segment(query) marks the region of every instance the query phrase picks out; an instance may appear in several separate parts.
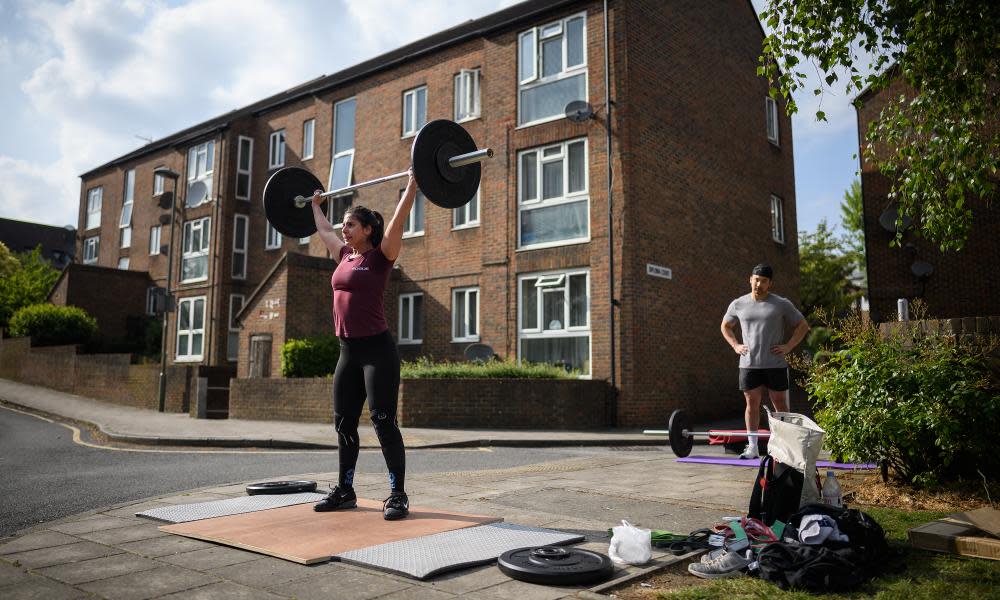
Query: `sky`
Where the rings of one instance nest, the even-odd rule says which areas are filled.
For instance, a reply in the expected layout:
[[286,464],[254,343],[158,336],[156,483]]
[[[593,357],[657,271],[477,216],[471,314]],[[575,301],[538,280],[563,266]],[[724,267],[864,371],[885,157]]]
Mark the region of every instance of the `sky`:
[[[77,225],[81,174],[155,140],[325,74],[329,74],[444,29],[514,4],[517,0],[420,0],[417,12],[410,0],[0,0],[0,217],[57,225]],[[847,95],[830,92],[815,97],[809,87],[796,99],[801,110],[792,117],[798,231],[814,231],[820,220],[840,224],[840,201],[857,172],[857,132],[855,112]],[[817,122],[814,114],[820,101],[829,121]],[[765,0],[752,0],[759,13]]]

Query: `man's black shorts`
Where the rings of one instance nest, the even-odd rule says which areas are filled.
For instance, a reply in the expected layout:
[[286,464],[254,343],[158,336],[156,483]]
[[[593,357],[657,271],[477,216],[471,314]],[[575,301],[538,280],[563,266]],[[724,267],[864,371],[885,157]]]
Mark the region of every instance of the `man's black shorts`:
[[784,391],[789,389],[787,370],[786,368],[762,368],[758,369],[750,368],[739,368],[739,389],[745,391],[753,390],[761,386],[766,386],[769,390],[778,391]]

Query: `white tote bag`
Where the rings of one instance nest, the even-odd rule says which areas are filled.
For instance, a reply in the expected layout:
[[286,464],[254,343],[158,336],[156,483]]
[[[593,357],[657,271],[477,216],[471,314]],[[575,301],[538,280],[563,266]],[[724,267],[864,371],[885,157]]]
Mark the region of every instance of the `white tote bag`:
[[774,412],[766,407],[771,435],[768,441],[768,454],[778,461],[803,473],[804,481],[800,505],[820,501],[820,492],[816,484],[816,462],[822,449],[825,432],[811,419],[798,413]]

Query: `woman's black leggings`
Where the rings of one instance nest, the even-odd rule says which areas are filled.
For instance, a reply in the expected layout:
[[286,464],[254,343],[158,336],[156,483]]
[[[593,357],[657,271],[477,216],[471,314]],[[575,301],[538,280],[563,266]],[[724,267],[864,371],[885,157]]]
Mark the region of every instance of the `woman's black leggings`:
[[396,346],[390,333],[386,331],[380,334],[358,338],[340,338],[341,348],[333,382],[334,423],[338,435],[339,485],[352,487],[355,468],[359,453],[358,425],[364,403],[367,398],[371,419],[378,437],[389,473],[390,486],[393,493],[404,493],[405,449],[396,417],[400,379],[400,361]]

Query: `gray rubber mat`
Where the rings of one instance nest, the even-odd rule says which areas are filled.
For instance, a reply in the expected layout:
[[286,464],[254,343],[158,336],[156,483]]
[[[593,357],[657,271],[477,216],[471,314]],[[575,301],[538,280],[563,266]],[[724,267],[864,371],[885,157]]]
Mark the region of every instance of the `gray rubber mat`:
[[137,513],[136,516],[168,523],[182,523],[219,517],[260,511],[287,506],[312,502],[317,502],[326,496],[322,494],[309,492],[305,493],[246,496],[206,502],[161,507]]
[[395,573],[419,579],[426,579],[443,572],[490,562],[495,560],[506,551],[524,547],[567,544],[582,541],[585,536],[509,523],[495,523],[451,531],[344,552],[333,557],[345,562]]

